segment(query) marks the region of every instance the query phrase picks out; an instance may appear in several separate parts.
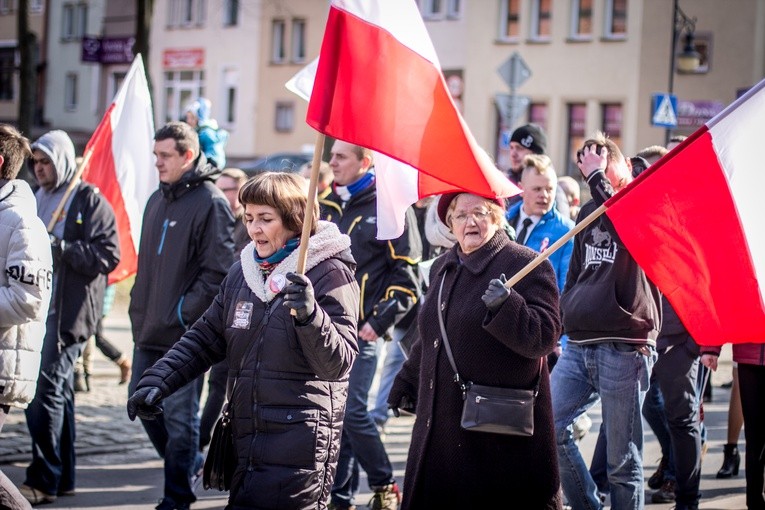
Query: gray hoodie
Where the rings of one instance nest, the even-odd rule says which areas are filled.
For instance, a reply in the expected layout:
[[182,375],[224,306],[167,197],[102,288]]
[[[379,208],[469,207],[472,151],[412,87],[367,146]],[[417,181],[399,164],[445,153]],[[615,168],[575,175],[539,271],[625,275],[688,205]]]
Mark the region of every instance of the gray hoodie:
[[[46,226],[50,223],[52,215],[65,193],[67,185],[74,175],[77,167],[76,162],[74,145],[67,133],[61,130],[53,130],[43,135],[31,145],[31,149],[44,152],[53,164],[56,172],[56,183],[53,189],[49,192],[40,187],[35,194],[38,207],[38,215]],[[63,235],[64,221],[58,221],[52,233],[60,239]],[[67,210],[74,194],[71,194],[65,208]]]

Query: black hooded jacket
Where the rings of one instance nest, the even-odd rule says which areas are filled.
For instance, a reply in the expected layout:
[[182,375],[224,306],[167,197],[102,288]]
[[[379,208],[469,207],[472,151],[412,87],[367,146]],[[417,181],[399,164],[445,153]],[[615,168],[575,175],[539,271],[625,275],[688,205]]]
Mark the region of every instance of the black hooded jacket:
[[200,155],[193,168],[184,174],[178,182],[171,184],[161,183],[159,189],[150,196],[144,213],[136,278],[131,294],[129,313],[134,341],[140,349],[166,352],[205,311],[217,293],[220,284],[233,262],[234,245],[233,240],[234,219],[225,196],[214,184],[214,177],[220,170],[208,164],[204,155]]

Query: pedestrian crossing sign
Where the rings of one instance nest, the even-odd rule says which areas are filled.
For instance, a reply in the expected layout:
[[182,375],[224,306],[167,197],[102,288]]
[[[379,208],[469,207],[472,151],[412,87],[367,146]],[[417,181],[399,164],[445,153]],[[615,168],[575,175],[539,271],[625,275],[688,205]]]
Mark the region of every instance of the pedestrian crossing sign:
[[652,113],[651,124],[656,127],[677,128],[677,96],[670,94],[657,93],[653,94],[652,107]]

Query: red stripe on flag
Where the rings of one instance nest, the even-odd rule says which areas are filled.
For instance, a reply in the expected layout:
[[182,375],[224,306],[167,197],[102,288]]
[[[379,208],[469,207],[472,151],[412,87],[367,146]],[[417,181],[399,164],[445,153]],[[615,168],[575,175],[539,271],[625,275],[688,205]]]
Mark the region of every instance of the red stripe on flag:
[[672,157],[663,159],[622,192],[607,202],[607,214],[619,232],[620,237],[637,262],[671,302],[686,327],[697,342],[703,345],[721,345],[727,342],[762,342],[765,334],[765,315],[750,251],[728,183],[713,147],[711,134],[703,127],[673,152]]
[[[329,14],[307,117],[308,125],[331,136],[372,149],[401,161],[456,187],[487,196],[507,196],[519,191],[496,181],[494,189],[477,162],[460,117],[452,102],[441,73],[432,63],[401,43],[386,31],[338,8],[332,7]],[[420,196],[431,194],[428,189],[442,190],[445,186],[429,179],[420,179]]]
[[94,150],[88,165],[83,172],[82,179],[99,188],[100,192],[113,208],[116,220],[120,250],[120,261],[115,269],[109,275],[109,283],[116,283],[135,273],[137,269],[137,255],[131,233],[130,222],[123,198],[121,187],[117,175],[113,149],[113,141],[111,121],[111,113],[116,105],[112,104],[105,114],[102,121],[89,141],[85,151]]

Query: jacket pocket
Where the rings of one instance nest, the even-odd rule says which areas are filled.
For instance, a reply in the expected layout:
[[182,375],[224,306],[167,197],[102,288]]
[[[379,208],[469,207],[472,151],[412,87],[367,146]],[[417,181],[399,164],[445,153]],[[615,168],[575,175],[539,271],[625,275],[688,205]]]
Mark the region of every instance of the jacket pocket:
[[255,451],[259,453],[258,463],[303,468],[314,469],[317,462],[321,462],[326,456],[329,434],[329,428],[326,421],[322,422],[320,409],[277,407],[263,407],[259,410],[261,427],[256,437],[256,447]]

